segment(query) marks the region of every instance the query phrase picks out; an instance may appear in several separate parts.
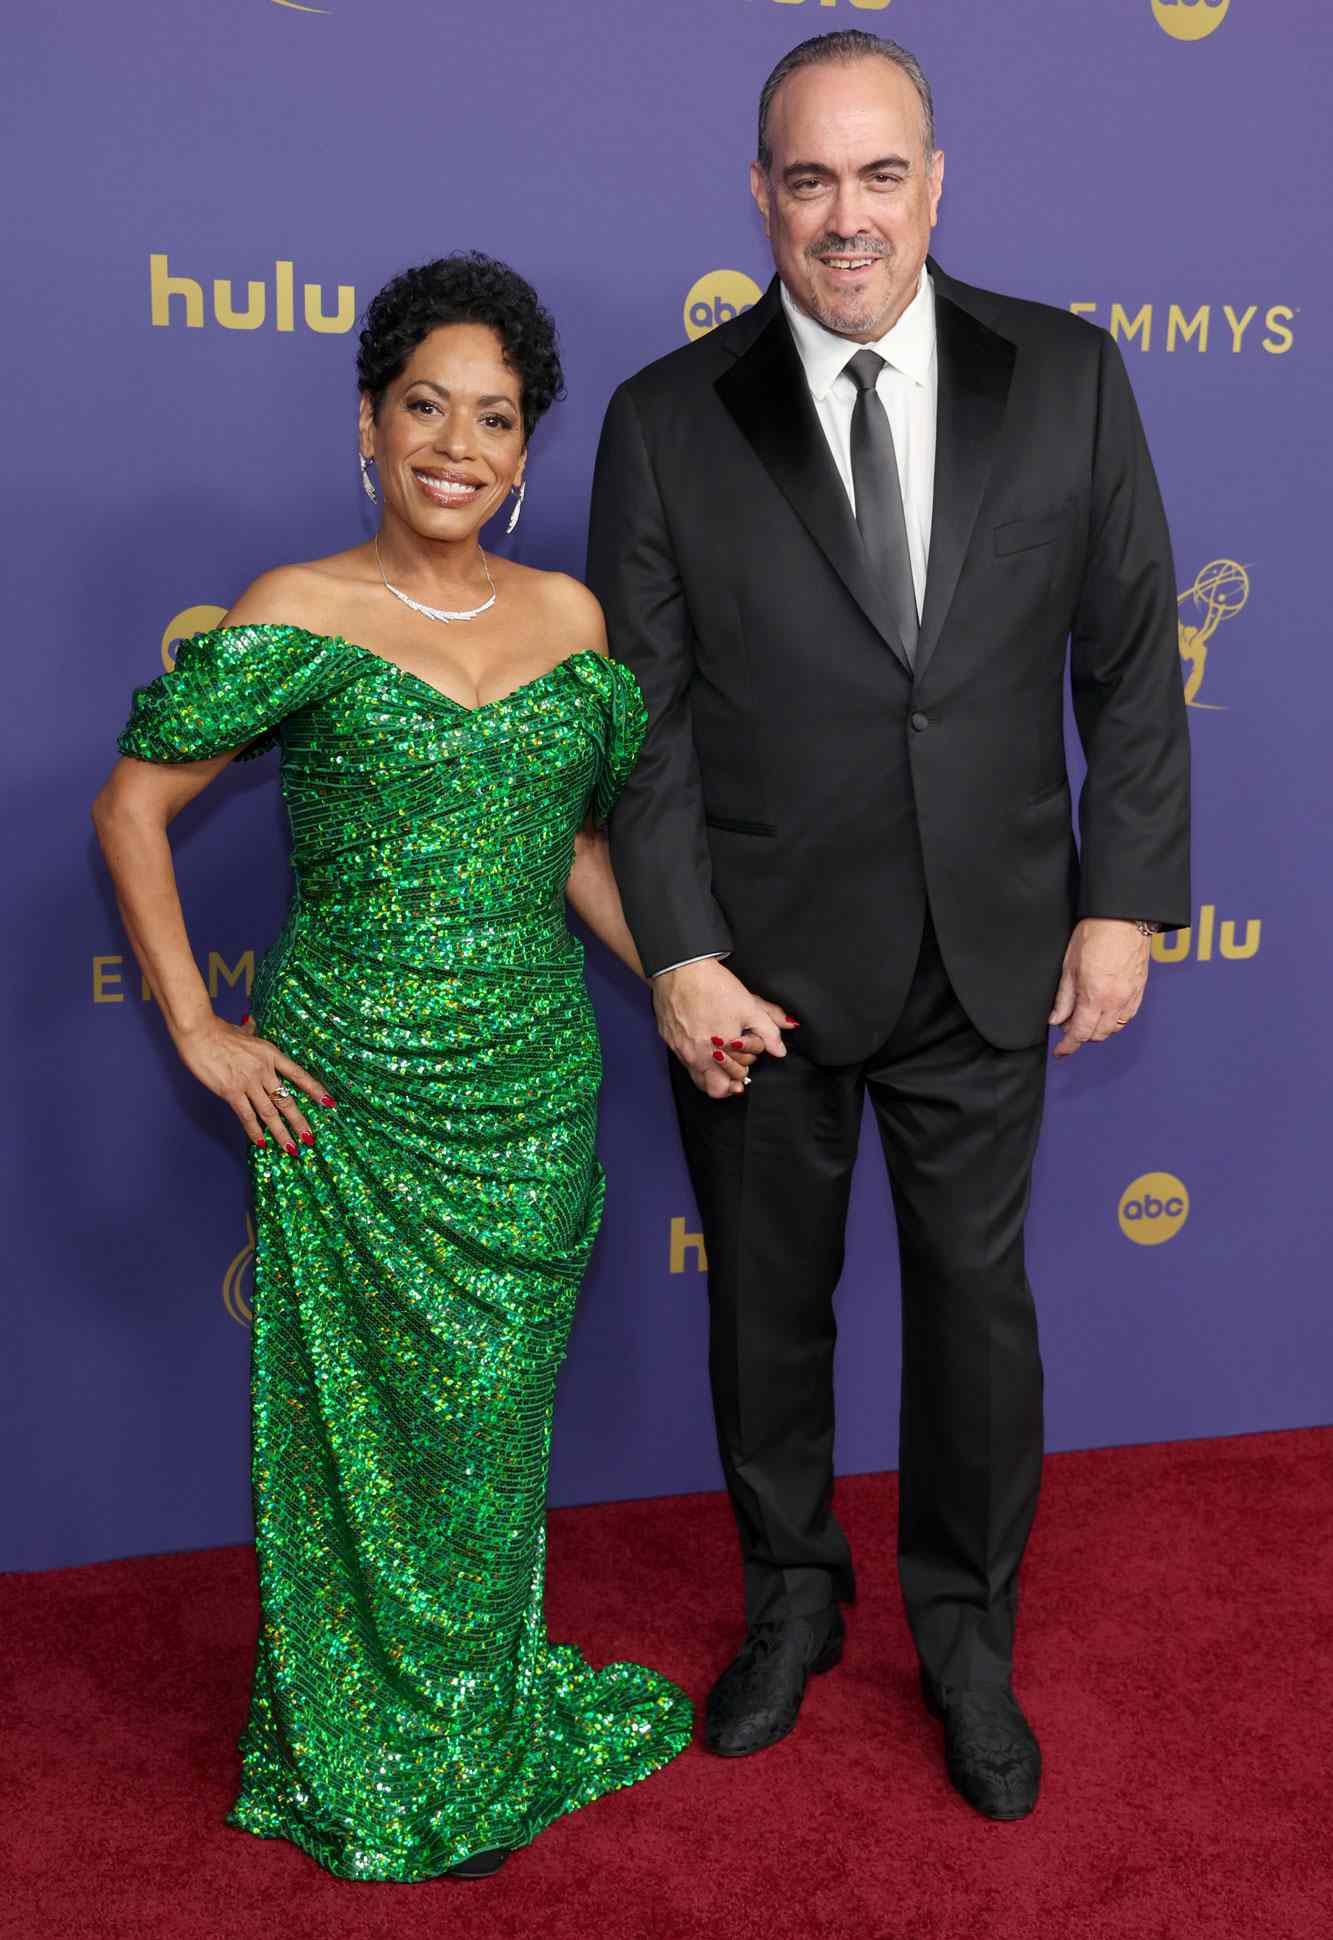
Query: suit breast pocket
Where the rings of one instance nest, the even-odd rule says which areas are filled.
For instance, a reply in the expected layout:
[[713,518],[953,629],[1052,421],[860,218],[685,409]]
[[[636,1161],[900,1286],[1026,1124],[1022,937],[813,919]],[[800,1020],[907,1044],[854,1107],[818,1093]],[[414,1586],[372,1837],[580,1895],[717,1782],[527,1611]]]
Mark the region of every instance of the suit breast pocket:
[[1068,514],[1062,510],[1044,516],[1013,519],[993,526],[993,540],[995,556],[1008,556],[1049,545],[1063,537],[1068,528]]
[[776,825],[771,822],[722,816],[707,811],[705,815],[706,826],[712,830],[739,835],[768,838],[775,838],[778,832]]

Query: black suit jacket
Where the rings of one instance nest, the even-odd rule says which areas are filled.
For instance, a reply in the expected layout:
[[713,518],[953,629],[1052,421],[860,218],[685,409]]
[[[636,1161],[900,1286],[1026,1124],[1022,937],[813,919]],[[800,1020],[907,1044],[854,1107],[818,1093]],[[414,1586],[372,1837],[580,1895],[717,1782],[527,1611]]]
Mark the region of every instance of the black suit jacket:
[[[1174,570],[1160,496],[1122,358],[1106,333],[1071,314],[958,284],[933,263],[939,367],[936,473],[925,606],[913,672],[872,578],[774,283],[756,308],[642,370],[614,393],[605,422],[594,484],[588,579],[605,607],[613,652],[636,672],[651,714],[644,754],[612,820],[612,854],[630,925],[648,971],[724,950],[738,976],[802,1020],[802,1049],[824,1063],[866,1057],[892,1029],[913,973],[927,899],[953,987],[978,1030],[1000,1048],[1040,1041],[1071,925],[1079,914],[1188,923],[1188,742],[1178,659]],[[1087,770],[1079,807],[1082,863],[1074,844],[1063,732],[1066,656]]]

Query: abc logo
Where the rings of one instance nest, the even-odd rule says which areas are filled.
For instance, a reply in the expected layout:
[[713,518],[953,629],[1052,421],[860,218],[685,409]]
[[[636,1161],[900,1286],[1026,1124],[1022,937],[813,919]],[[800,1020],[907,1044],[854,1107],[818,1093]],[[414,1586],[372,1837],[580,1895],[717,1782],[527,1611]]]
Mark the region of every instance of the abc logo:
[[684,324],[687,336],[692,341],[702,337],[718,325],[749,309],[760,300],[762,292],[752,278],[741,271],[718,269],[704,274],[690,288],[684,303]]
[[1182,1181],[1173,1175],[1162,1172],[1154,1172],[1138,1177],[1127,1186],[1119,1202],[1118,1216],[1121,1229],[1127,1238],[1139,1245],[1158,1245],[1173,1238],[1180,1230],[1188,1217],[1190,1206],[1188,1191]]
[[1152,11],[1160,27],[1176,41],[1195,42],[1208,37],[1220,27],[1229,10],[1230,0],[1152,0]]
[[161,640],[161,658],[164,669],[169,672],[174,669],[175,660],[173,650],[176,641],[192,637],[195,633],[217,629],[225,617],[227,609],[219,605],[203,604],[188,607],[177,613],[168,623]]

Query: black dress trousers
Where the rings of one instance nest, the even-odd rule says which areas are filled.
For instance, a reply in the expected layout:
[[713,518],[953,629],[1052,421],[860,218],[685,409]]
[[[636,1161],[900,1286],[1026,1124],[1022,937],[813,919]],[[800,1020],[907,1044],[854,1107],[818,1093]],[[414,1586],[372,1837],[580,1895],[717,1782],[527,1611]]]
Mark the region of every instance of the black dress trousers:
[[747,1621],[808,1614],[854,1594],[851,1553],[832,1510],[834,1294],[842,1269],[848,1196],[867,1091],[877,1118],[893,1191],[902,1281],[899,1569],[907,1613],[922,1664],[941,1684],[1004,1683],[1011,1672],[1018,1570],[1037,1504],[1042,1458],[1042,1378],[1034,1306],[1025,1270],[1023,1230],[1044,1096],[1046,1043],[999,1051],[978,1034],[953,993],[928,919],[905,1008],[879,1051],[863,1064],[820,1067],[801,1055],[798,1030],[787,1034],[787,1059],[761,1058],[744,1098],[711,1101],[673,1059],[673,1090],[709,1255],[710,1369],[720,1451],[742,1545]]

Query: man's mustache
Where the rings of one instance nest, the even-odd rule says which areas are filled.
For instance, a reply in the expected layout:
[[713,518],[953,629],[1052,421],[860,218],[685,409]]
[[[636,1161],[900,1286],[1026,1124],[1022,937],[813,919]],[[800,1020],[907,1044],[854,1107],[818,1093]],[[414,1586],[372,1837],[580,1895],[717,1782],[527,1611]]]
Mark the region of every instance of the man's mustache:
[[843,237],[832,234],[827,234],[807,247],[805,253],[807,258],[814,259],[828,253],[849,254],[884,257],[891,253],[891,247],[882,240],[866,236]]

